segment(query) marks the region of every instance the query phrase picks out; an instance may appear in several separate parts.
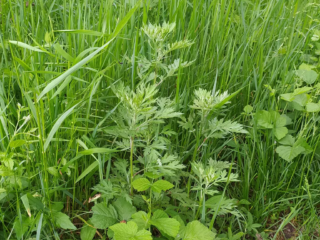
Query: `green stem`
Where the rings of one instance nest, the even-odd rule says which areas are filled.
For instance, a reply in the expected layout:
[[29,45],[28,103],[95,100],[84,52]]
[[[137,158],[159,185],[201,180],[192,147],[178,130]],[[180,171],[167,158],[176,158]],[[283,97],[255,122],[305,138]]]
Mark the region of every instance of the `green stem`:
[[133,144],[134,138],[131,137],[130,140],[130,175],[131,173],[130,183],[131,195],[133,195],[133,189],[132,185],[133,179],[133,154],[134,142]]

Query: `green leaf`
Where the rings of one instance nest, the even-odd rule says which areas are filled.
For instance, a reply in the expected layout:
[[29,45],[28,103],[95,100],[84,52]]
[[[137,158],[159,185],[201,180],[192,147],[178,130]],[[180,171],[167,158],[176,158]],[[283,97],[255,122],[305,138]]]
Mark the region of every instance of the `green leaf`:
[[[82,174],[76,179],[76,183],[80,181],[82,179],[92,171],[98,167],[99,166],[99,162],[97,161],[94,162],[82,172]],[[81,156],[83,155],[78,155]]]
[[54,125],[51,130],[44,144],[44,152],[47,149],[54,135],[57,131],[64,120],[71,114],[74,109],[78,104],[76,104],[59,117],[59,118]]
[[114,233],[114,239],[117,240],[152,240],[151,234],[150,232],[146,230],[142,230],[138,231],[138,227],[136,223],[132,221],[131,221],[126,224],[127,223],[119,223],[112,226],[110,228]]
[[296,75],[299,77],[308,84],[313,84],[316,80],[318,76],[317,72],[316,72],[313,70],[308,70],[300,69],[295,71]]
[[208,228],[198,221],[193,221],[189,223],[188,223],[183,232],[182,233],[182,240],[212,240],[215,238],[215,234],[211,231]]
[[133,221],[138,225],[138,229],[141,230],[141,229],[145,229],[149,228],[150,224],[148,214],[146,212],[140,211],[138,212],[133,214],[132,217],[132,221]]
[[231,94],[227,97],[225,98],[220,102],[213,107],[216,109],[221,108],[222,106],[228,102],[238,94],[242,89],[239,90]]
[[276,151],[279,155],[280,157],[289,162],[291,161],[305,150],[303,147],[299,146],[281,146],[277,147]]
[[59,177],[59,173],[57,167],[50,167],[46,169],[48,170],[47,171],[52,175],[57,177],[58,175]]
[[10,176],[14,175],[14,172],[10,170],[10,169],[3,165],[0,165],[0,176],[6,177],[4,176]]
[[291,135],[287,135],[279,141],[280,144],[289,146],[293,146],[295,142],[295,138]]
[[24,215],[21,216],[21,222],[19,218],[20,217],[16,217],[14,222],[13,227],[16,233],[17,238],[20,240],[20,239],[24,239],[23,237],[24,233],[26,233],[27,232],[32,220]]
[[134,180],[132,183],[133,188],[140,192],[143,191],[145,191],[149,189],[151,185],[150,181],[148,179],[144,178],[141,178]]
[[119,198],[113,203],[114,208],[117,210],[118,215],[118,219],[120,220],[124,220],[128,221],[135,212],[136,214],[136,208],[131,204],[123,197]]
[[153,185],[152,183],[152,189],[155,193],[156,192],[160,193],[161,191],[165,191],[170,189],[174,187],[174,185],[169,182],[165,180],[160,180],[156,181]]
[[168,216],[165,212],[161,210],[157,210],[154,214],[151,221],[149,222],[153,225],[159,230],[164,233],[172,237],[176,237],[176,236],[178,233],[180,228],[180,224],[177,220],[173,218],[169,218]]
[[18,140],[17,140],[10,142],[9,146],[12,148],[16,148],[22,146],[27,143],[25,140],[20,139]]
[[103,153],[108,154],[110,153],[117,152],[117,150],[106,148],[91,148],[93,149],[88,149],[80,152],[79,154],[86,155],[90,155],[96,153]]
[[270,112],[264,110],[262,111],[257,112],[255,116],[257,120],[257,124],[262,127],[264,128],[271,129],[273,128],[272,116],[271,116]]
[[244,112],[248,114],[252,112],[253,111],[253,107],[250,105],[246,105],[244,108]]
[[72,62],[74,61],[74,58],[63,49],[59,43],[54,44],[53,46],[56,51],[56,52],[69,61]]
[[30,208],[29,201],[27,194],[26,194],[22,196],[21,199],[26,210],[29,216],[30,218],[31,216],[31,212]]
[[31,46],[25,43],[17,41],[9,40],[8,42],[12,44],[17,45],[19,47],[21,47],[32,51],[41,52],[46,52],[36,47]]
[[309,112],[319,112],[320,110],[320,104],[318,103],[308,103],[306,106],[306,111]]
[[99,229],[105,229],[114,224],[117,222],[117,214],[114,208],[112,207],[107,207],[109,206],[105,203],[98,203],[92,208],[93,214],[91,221],[94,226],[95,227]]
[[268,129],[273,129],[273,132],[275,136],[278,140],[282,138],[288,133],[288,129],[283,126],[287,125],[287,119],[285,115],[280,115],[278,112],[274,111],[267,111],[263,110],[256,113],[256,117],[257,123],[260,127]]
[[72,76],[68,76],[64,82],[60,85],[56,92],[52,95],[51,99],[53,99],[62,92],[63,89],[67,87],[72,80],[73,78]]
[[70,220],[69,216],[61,212],[56,212],[52,214],[53,217],[57,226],[63,229],[77,230],[75,229],[77,229]]
[[279,128],[274,128],[274,131],[273,131],[276,138],[279,140],[286,136],[288,132],[288,129],[285,127],[277,127]]
[[[96,229],[86,224],[85,225],[81,230],[80,236],[81,240],[92,240],[94,238],[96,231]],[[88,221],[89,224],[92,224],[90,223],[92,222]]]

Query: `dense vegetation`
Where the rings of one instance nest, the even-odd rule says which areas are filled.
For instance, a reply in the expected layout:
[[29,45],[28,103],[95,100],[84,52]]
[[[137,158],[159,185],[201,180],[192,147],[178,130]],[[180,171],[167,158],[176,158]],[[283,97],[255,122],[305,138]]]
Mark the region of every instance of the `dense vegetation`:
[[61,0],[46,1],[1,0],[0,69],[0,239],[79,239],[83,240],[102,239],[128,240],[171,239],[181,240],[240,239],[319,239],[320,177],[319,113],[320,109],[319,59],[320,51],[320,5],[314,0]]

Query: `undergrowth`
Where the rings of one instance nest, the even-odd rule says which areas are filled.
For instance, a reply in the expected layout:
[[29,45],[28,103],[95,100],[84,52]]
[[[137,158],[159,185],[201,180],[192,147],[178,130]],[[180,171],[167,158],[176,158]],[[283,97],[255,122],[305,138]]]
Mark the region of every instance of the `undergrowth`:
[[153,239],[199,240],[224,239],[319,239],[319,233],[319,118],[320,107],[319,60],[320,50],[319,3],[311,0],[211,0],[121,0],[99,1],[77,0],[33,1],[1,0],[0,67],[0,221],[0,239],[82,239],[146,240]]

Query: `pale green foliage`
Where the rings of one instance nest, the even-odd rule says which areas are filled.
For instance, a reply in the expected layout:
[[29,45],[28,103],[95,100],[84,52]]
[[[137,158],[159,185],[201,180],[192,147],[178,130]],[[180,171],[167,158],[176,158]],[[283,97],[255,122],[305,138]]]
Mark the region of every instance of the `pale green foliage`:
[[273,133],[276,137],[279,140],[286,136],[288,132],[288,130],[285,126],[287,125],[287,119],[286,117],[281,115],[277,112],[273,111],[264,111],[264,110],[256,113],[256,118],[258,126],[262,128],[268,129],[272,129]]
[[150,23],[148,25],[144,25],[142,28],[142,29],[147,36],[153,41],[158,42],[162,42],[166,40],[168,36],[168,34],[172,32],[175,28],[175,23],[169,23],[165,22],[161,25],[154,25]]
[[181,232],[180,238],[177,239],[188,240],[211,240],[215,239],[215,233],[214,233],[211,231],[201,223],[198,221],[193,221],[187,224],[187,225]]
[[247,132],[243,127],[243,125],[239,124],[240,123],[229,121],[231,120],[225,121],[223,121],[223,119],[218,120],[217,118],[213,118],[215,119],[209,121],[207,129],[204,129],[204,134],[206,137],[207,138],[222,138],[231,133],[242,133],[246,134]]
[[138,191],[145,191],[149,189],[150,188],[155,192],[161,193],[159,192],[164,191],[171,189],[174,186],[169,182],[165,180],[159,180],[153,183],[151,183],[148,179],[144,178],[140,178],[133,181],[132,186]]
[[60,212],[55,212],[57,213],[53,213],[53,217],[57,226],[64,229],[68,229],[75,230],[77,229],[70,220],[69,216],[65,214]]
[[118,125],[114,127],[106,128],[105,132],[117,136],[124,138],[128,138],[136,136],[146,136],[153,127],[164,122],[165,119],[177,117],[181,115],[181,113],[175,111],[170,100],[167,98],[155,98],[158,91],[156,85],[148,85],[140,84],[135,91],[130,90],[130,88],[126,87],[121,83],[113,87],[114,92],[121,102],[121,104],[118,108],[117,113],[112,116],[113,121]]
[[227,104],[230,96],[227,91],[221,94],[218,92],[213,95],[208,91],[204,89],[200,88],[194,91],[194,101],[192,106],[190,107],[195,109],[200,110],[199,115],[201,112],[201,115],[206,116],[212,111],[216,109],[222,105],[220,104]]
[[131,221],[127,223],[119,223],[110,227],[110,228],[114,233],[114,239],[117,240],[152,240],[151,234],[150,232],[146,230],[142,230],[138,231],[138,227],[135,222]]
[[[86,225],[82,227],[80,235],[81,240],[92,240],[94,237],[96,233],[96,229],[90,226]],[[89,223],[91,224],[90,221]]]
[[[168,78],[174,76],[179,69],[180,68],[184,68],[190,66],[194,61],[187,62],[186,60],[185,62],[178,58],[174,60],[172,64],[168,64],[164,62],[164,59],[167,59],[170,52],[176,50],[190,47],[194,43],[187,39],[178,41],[171,43],[169,42],[170,33],[172,33],[175,28],[175,23],[167,23],[165,22],[161,25],[154,25],[150,23],[142,27],[142,31],[146,34],[149,39],[149,43],[154,50],[154,52],[151,57],[151,59],[149,59],[144,56],[138,56],[137,74],[143,82],[147,82],[152,81],[158,85],[160,84]],[[162,71],[158,71],[161,69]]]
[[116,223],[117,221],[117,213],[115,209],[110,205],[108,208],[108,205],[105,203],[101,203],[97,204],[92,208],[93,214],[91,221],[96,228],[100,229],[104,229]]
[[[192,169],[195,174],[196,174],[197,178],[198,186],[200,186],[204,185],[204,187],[208,194],[212,195],[213,191],[209,190],[212,186],[216,186],[222,183],[236,181],[238,181],[238,176],[239,175],[231,173],[229,176],[225,169],[230,167],[228,165],[220,164],[217,162],[212,161],[208,166],[206,166],[202,163],[200,162],[196,163],[192,163]],[[194,190],[198,189],[198,187],[195,187]]]
[[285,160],[290,162],[291,161],[296,157],[302,153],[307,154],[312,152],[312,149],[303,138],[299,138],[296,142],[295,139],[292,135],[288,135],[282,139],[278,142],[284,146],[281,146],[277,147],[276,151],[279,155],[279,156]]

